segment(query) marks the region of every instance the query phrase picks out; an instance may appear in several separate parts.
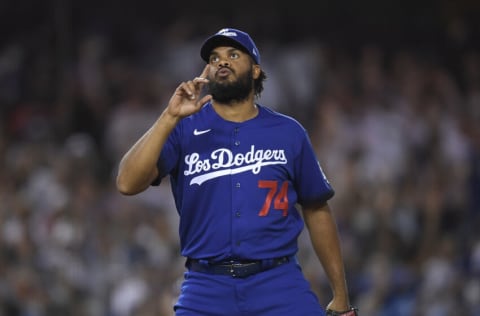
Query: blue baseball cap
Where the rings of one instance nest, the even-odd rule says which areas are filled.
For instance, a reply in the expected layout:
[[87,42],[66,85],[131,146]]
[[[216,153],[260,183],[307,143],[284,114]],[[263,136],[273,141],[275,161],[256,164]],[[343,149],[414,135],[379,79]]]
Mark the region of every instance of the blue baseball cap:
[[235,47],[240,49],[244,51],[250,55],[254,60],[256,64],[260,64],[260,54],[254,42],[248,34],[244,32],[237,29],[229,28],[223,28],[215,34],[206,39],[201,48],[200,54],[203,60],[208,63],[211,51],[215,48],[219,46],[225,45]]

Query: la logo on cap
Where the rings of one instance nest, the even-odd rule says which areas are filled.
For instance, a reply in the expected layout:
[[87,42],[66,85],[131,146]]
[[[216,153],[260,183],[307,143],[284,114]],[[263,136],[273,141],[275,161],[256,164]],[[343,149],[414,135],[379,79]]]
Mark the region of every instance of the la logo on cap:
[[233,36],[237,36],[237,33],[233,31],[230,31],[230,29],[226,28],[221,30],[216,34],[220,35],[232,37]]

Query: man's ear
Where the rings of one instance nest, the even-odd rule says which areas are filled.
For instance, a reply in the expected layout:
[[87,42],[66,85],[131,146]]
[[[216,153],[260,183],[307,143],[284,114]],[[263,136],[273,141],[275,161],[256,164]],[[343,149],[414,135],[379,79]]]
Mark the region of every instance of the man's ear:
[[256,64],[254,64],[253,67],[253,77],[254,79],[258,79],[258,76],[259,78],[261,72],[261,68],[260,65]]

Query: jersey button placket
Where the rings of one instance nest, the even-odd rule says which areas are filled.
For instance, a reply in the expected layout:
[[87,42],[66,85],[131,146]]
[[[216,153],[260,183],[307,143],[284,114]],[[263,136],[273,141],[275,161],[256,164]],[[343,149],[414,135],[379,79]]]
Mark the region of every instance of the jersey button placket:
[[240,128],[236,127],[233,132],[234,138],[235,139],[234,144],[235,146],[239,146],[240,145],[240,141],[237,138],[237,137],[239,133],[239,129]]
[[239,209],[241,198],[241,194],[238,190],[242,187],[240,182],[235,182],[234,180],[234,194],[236,198],[234,200],[234,208],[232,209],[237,210],[234,212],[234,216],[236,220],[234,224],[233,222],[234,228],[233,228],[236,232],[234,236],[235,236],[235,246],[238,247],[241,245],[241,240],[238,239],[242,237],[241,229],[241,225],[238,221],[241,217],[241,213]]
[[[243,199],[241,191],[241,184],[239,175],[232,175],[233,198],[232,201],[232,216],[233,214],[232,229],[233,234],[232,243],[235,248],[241,246],[242,242],[241,239],[243,234],[242,233],[241,206]],[[234,155],[240,153],[240,147],[241,142],[238,138],[239,134],[239,127],[234,127],[232,134],[232,144],[233,146],[232,151]],[[235,249],[234,252],[238,252]]]

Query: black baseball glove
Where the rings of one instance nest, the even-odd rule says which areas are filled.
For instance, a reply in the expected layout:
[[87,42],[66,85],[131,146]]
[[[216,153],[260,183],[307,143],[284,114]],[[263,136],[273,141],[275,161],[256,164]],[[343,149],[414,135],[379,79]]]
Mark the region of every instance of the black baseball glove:
[[326,316],[358,316],[358,309],[354,307],[351,307],[351,308],[345,311],[336,311],[329,309],[326,310]]

